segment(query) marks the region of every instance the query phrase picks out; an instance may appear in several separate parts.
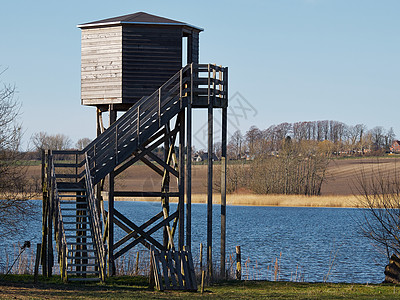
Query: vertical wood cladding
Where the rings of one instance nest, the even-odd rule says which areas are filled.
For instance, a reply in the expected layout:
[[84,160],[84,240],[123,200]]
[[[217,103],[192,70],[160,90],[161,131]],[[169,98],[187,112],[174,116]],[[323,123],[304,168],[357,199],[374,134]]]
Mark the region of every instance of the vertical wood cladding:
[[181,69],[182,63],[182,28],[175,26],[139,26],[123,26],[123,33],[122,48],[123,58],[122,83],[123,89],[122,93],[124,103],[131,103],[137,101],[143,96],[148,96],[158,88],[177,72]]
[[188,63],[199,63],[199,32],[195,31],[194,31],[189,35],[188,40]]
[[111,26],[113,27],[91,28],[82,30],[81,47],[81,97],[83,105],[93,105],[107,103],[121,103],[122,99],[122,27],[120,26]]

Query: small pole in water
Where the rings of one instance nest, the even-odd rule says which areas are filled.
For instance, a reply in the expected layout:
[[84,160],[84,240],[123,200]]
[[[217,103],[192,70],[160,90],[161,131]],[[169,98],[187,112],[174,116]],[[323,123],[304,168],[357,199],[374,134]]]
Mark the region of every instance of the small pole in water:
[[241,263],[241,250],[240,246],[236,246],[236,262],[237,260],[236,269],[236,278],[237,280],[241,280],[241,270],[242,272]]

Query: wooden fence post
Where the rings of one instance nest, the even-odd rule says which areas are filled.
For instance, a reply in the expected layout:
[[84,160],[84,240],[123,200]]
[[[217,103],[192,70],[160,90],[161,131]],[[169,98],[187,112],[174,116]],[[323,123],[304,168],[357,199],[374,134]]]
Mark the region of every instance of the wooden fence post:
[[236,269],[236,278],[237,280],[241,280],[242,267],[241,266],[241,250],[240,246],[236,246],[236,262],[237,260]]
[[40,262],[41,252],[41,243],[39,243],[37,244],[36,257],[34,271],[34,283],[37,283],[38,281],[39,266]]

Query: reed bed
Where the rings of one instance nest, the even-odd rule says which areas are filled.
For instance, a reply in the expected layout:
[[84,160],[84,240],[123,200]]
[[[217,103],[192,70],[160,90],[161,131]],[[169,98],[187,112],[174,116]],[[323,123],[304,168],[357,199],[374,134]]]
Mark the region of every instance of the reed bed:
[[[347,208],[360,207],[360,201],[359,196],[349,195],[315,196],[293,195],[284,195],[272,194],[268,195],[252,194],[227,194],[227,205],[248,206],[270,206],[293,207],[338,207]],[[159,198],[129,198],[117,197],[116,201],[149,201],[160,202]],[[207,203],[207,194],[192,194],[192,203]],[[221,198],[220,194],[213,194],[213,204],[220,204]],[[174,203],[178,202],[178,198],[170,198],[170,202]]]
[[21,252],[21,246],[19,243],[13,245],[12,254],[4,250],[4,259],[0,265],[0,274],[16,274],[20,275],[25,274],[34,274],[35,259],[36,255],[35,250],[37,248],[33,247],[28,248]]

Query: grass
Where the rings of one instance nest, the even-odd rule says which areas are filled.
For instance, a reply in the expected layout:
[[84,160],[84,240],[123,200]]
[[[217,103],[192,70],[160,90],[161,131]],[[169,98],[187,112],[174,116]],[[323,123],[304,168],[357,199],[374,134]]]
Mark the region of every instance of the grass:
[[103,284],[62,283],[59,278],[55,276],[49,280],[40,279],[39,283],[34,284],[32,275],[10,275],[4,280],[0,280],[0,299],[99,299],[103,298],[112,299],[195,299],[199,298],[212,299],[267,299],[271,298],[282,299],[393,299],[400,298],[400,287],[392,285],[381,284],[379,285],[316,283],[277,282],[261,281],[232,281],[224,282],[207,287],[204,294],[178,291],[170,291],[162,292],[148,290],[146,277],[117,277],[109,279]]

